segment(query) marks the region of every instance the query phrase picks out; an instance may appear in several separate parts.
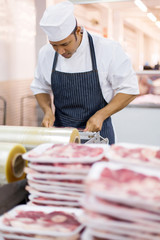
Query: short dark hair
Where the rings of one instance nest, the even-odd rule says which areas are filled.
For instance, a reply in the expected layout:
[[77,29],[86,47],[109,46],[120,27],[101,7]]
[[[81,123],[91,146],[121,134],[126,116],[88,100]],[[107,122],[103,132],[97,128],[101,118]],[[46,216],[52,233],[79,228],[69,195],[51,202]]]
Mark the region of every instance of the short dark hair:
[[76,41],[77,39],[77,34],[76,36],[77,26],[77,19],[76,21],[76,25],[74,29],[71,33],[72,34],[74,34]]

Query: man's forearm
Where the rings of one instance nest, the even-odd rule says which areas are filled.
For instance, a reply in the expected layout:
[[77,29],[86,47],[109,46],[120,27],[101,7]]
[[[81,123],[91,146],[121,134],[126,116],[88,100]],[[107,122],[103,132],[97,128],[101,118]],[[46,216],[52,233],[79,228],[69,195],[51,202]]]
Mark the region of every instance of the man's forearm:
[[110,101],[108,105],[103,108],[104,109],[99,110],[103,116],[104,120],[106,119],[115,113],[123,109],[124,108],[132,101],[136,98],[136,95],[132,95],[121,93],[119,93],[115,95],[111,101]]
[[49,94],[41,93],[36,95],[35,96],[37,101],[44,113],[48,112],[46,111],[51,111],[52,107],[51,109],[51,98]]
[[50,95],[49,94],[41,93],[42,94],[38,94],[35,96],[38,102],[44,113],[44,115],[41,125],[44,127],[52,127],[54,123],[55,119],[55,117],[52,110],[51,99]]

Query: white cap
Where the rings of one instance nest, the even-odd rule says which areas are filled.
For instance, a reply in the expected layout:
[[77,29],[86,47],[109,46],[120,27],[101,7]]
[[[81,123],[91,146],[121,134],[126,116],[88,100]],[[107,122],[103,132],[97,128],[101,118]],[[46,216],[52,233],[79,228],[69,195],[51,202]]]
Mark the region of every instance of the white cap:
[[71,2],[67,1],[66,2],[62,2],[55,5],[51,6],[46,9],[40,22],[40,25],[41,27],[48,36],[49,40],[54,42],[59,41],[60,41],[66,38],[71,34],[74,29],[76,25],[76,21],[75,17],[73,13],[74,9],[74,5]]

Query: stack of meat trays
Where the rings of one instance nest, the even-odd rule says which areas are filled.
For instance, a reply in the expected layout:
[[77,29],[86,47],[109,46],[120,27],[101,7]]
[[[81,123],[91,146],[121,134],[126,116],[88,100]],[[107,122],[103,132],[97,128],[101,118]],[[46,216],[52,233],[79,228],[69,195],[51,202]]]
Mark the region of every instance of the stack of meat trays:
[[43,144],[30,151],[23,155],[24,159],[28,160],[28,168],[25,169],[27,176],[29,186],[26,187],[30,194],[29,198],[30,200],[30,204],[40,205],[55,206],[61,206],[80,207],[80,198],[84,196],[85,186],[84,181],[89,171],[91,166],[96,162],[102,160],[105,154],[105,149],[107,149],[107,145],[103,145],[101,144],[97,145],[95,144],[91,145],[71,144]]
[[116,162],[120,162],[128,165],[139,165],[151,168],[151,167],[155,168],[160,167],[160,147],[146,145],[142,145],[127,143],[119,143],[117,144],[113,144],[106,153],[106,157],[111,161]]
[[160,230],[159,226],[160,222],[160,170],[144,168],[137,166],[126,167],[126,165],[109,162],[101,162],[93,165],[86,181],[87,188],[86,191],[86,195],[82,202],[82,205],[84,209],[84,215],[81,221],[87,226],[87,230],[84,234],[83,240],[93,239],[128,240],[132,239],[141,240],[156,240],[160,239]]
[[23,205],[19,205],[19,206],[12,209],[12,210],[0,217],[0,237],[4,240],[31,240],[35,239],[40,240],[79,240],[81,232],[84,227],[79,221],[81,214],[81,209],[74,209],[66,208],[33,206]]

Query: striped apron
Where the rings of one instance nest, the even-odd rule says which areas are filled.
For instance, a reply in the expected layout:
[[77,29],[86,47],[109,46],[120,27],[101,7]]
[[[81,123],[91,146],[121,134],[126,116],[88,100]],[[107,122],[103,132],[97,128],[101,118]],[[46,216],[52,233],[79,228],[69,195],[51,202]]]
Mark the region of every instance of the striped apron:
[[[55,114],[55,121],[54,126],[59,127],[71,127],[80,128],[84,129],[89,118],[93,115],[99,110],[109,104],[104,100],[100,86],[98,73],[96,61],[95,52],[92,37],[88,32],[88,34],[90,49],[92,64],[92,70],[87,72],[69,73],[55,71],[58,57],[58,53],[56,51],[53,63],[53,68],[51,76],[51,85],[54,96]],[[107,137],[109,140],[109,144],[114,144],[115,140],[114,132],[111,120],[111,116],[104,121],[100,134],[100,135],[105,138]]]

